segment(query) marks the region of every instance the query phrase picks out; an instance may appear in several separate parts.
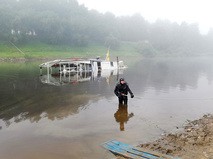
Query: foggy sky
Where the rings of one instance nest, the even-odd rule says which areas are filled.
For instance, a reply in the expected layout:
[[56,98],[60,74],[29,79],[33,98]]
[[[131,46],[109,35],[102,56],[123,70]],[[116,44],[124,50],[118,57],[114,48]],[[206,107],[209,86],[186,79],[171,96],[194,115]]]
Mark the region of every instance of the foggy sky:
[[212,14],[213,16],[212,1],[210,0],[124,0],[87,0],[78,0],[79,4],[83,4],[89,9],[93,9],[97,10],[102,13],[109,12],[113,13],[117,16],[128,15],[132,15],[136,13],[140,13],[147,21],[153,22],[160,18],[162,20],[167,19],[173,22],[178,22],[179,24],[184,21],[188,23],[195,23],[199,24],[200,31],[204,34],[207,33],[210,27],[213,27],[213,21],[211,18]]

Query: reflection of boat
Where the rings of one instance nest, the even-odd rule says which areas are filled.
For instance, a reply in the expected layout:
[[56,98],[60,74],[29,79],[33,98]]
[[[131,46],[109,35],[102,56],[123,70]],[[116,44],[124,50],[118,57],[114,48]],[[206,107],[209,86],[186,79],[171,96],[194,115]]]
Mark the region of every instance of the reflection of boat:
[[75,84],[81,82],[90,81],[94,81],[99,79],[100,78],[106,78],[106,79],[110,77],[111,76],[118,76],[119,74],[123,74],[123,70],[102,70],[100,71],[82,72],[75,72],[63,74],[61,73],[56,73],[52,74],[48,73],[44,75],[42,74],[41,73],[40,79],[42,83],[59,86],[69,84]]

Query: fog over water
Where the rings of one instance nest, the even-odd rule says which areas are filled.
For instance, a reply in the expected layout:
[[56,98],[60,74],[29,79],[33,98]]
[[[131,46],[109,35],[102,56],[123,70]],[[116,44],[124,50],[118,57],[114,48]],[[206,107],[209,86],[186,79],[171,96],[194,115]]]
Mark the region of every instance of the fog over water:
[[[212,113],[213,95],[213,63],[211,58],[168,58],[164,59],[158,58],[156,59],[144,59],[132,65],[118,75],[117,73],[102,73],[88,80],[80,82],[73,82],[59,86],[42,83],[42,79],[46,74],[40,77],[38,63],[2,63],[0,79],[1,84],[0,88],[0,146],[0,158],[8,159],[43,158],[47,159],[85,158],[112,158],[112,154],[103,149],[100,144],[111,139],[115,139],[135,145],[144,142],[154,140],[164,133],[178,131],[186,121],[196,119],[207,113]],[[129,98],[128,104],[127,108],[119,107],[117,99],[113,92],[115,84],[120,77],[124,77],[135,95],[133,99]],[[56,81],[61,78],[52,77]]]
[[172,0],[174,1],[167,0],[163,0],[159,1],[155,0],[128,0],[124,1],[120,0],[112,1],[114,0],[107,0],[109,1],[101,0],[98,1],[94,0],[78,0],[79,3],[86,6],[87,8],[92,9],[98,10],[99,12],[104,13],[110,12],[118,16],[130,16],[136,14],[141,14],[147,21],[154,22],[159,19],[164,20],[169,20],[173,22],[182,23],[182,22],[193,23],[199,24],[200,31],[204,34],[208,33],[209,29],[213,27],[213,24],[210,18],[212,14],[211,4],[212,4],[211,0],[204,0],[206,1],[198,0],[195,1],[191,0],[183,1],[185,0]]

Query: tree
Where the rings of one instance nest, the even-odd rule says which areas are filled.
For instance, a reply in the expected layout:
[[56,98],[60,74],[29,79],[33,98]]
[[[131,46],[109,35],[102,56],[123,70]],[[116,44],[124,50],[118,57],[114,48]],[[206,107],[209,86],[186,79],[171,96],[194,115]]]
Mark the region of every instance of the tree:
[[[7,4],[4,0],[3,2],[5,2],[1,4],[0,7],[0,40],[7,40],[9,37],[11,33],[11,25],[12,21],[13,13],[11,10],[11,8],[8,3]],[[9,9],[9,13],[8,11]]]

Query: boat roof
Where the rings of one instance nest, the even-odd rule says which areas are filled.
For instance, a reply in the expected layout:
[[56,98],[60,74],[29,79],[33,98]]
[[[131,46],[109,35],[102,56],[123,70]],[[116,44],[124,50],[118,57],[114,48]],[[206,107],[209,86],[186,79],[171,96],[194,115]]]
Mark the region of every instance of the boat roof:
[[[106,62],[106,60],[104,60],[97,58],[88,59],[78,58],[72,58],[68,59],[59,59],[51,61],[46,62],[39,65],[41,67],[50,67],[55,65],[56,64],[62,64],[71,63],[75,64],[84,63],[90,63],[91,61],[94,62],[104,62],[102,61]],[[108,60],[107,62],[109,62]]]

